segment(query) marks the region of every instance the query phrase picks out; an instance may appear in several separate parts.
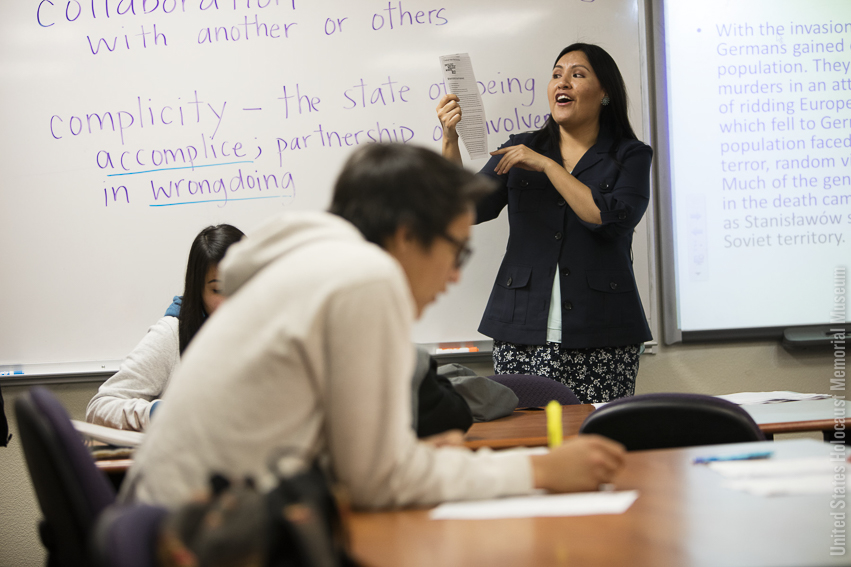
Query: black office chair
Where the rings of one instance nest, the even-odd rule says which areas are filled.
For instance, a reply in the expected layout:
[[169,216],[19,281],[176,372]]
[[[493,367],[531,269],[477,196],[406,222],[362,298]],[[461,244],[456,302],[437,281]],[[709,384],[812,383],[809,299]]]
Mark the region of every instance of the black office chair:
[[9,434],[9,430],[2,393],[2,389],[0,389],[0,447],[6,447],[12,436]]
[[746,411],[731,402],[708,395],[672,393],[658,393],[634,396],[609,402],[589,415],[580,427],[580,433],[593,433],[602,435],[620,442],[630,451],[756,441],[764,441],[765,437],[757,425]]
[[91,530],[100,512],[115,500],[115,492],[105,475],[97,469],[92,458],[61,404],[46,388],[34,387],[15,401],[16,414],[21,442],[32,482],[44,517],[39,526],[42,542],[48,550],[48,567],[71,567],[91,565],[88,547]]
[[534,375],[511,374],[487,376],[492,380],[506,386],[512,390],[518,398],[517,408],[536,407],[544,407],[553,399],[563,405],[573,405],[581,403],[569,387],[550,378]]

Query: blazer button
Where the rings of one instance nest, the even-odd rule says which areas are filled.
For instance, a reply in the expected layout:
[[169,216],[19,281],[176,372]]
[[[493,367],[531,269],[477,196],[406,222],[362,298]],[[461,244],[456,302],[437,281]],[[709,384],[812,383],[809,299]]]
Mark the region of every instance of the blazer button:
[[599,184],[600,189],[607,190],[611,187],[610,186],[608,182],[607,182],[604,181]]
[[521,179],[520,186],[523,187],[527,187],[529,184],[528,180],[524,179],[522,181]]
[[563,302],[563,308],[566,310],[572,310],[573,307],[571,302],[567,301]]
[[564,199],[559,199],[558,203],[557,201],[557,206],[561,207],[564,206],[565,206],[566,202]]
[[554,236],[555,239],[558,240],[562,239],[563,236],[561,232],[556,232]]
[[627,218],[627,214],[625,211],[621,211],[618,215],[619,220],[624,220]]
[[613,290],[616,290],[618,286],[619,285],[615,282],[611,282],[610,284],[610,288]]
[[563,274],[565,277],[569,276],[571,272],[570,271],[569,269],[565,269],[563,272]]
[[510,277],[509,277],[506,283],[507,286],[511,286],[513,281],[514,280]]

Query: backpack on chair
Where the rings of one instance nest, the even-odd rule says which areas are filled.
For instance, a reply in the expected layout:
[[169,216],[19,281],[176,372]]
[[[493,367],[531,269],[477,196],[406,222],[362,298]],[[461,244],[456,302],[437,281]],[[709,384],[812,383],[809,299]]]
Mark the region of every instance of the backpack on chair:
[[347,541],[336,499],[322,470],[315,463],[305,470],[285,476],[272,467],[277,479],[277,485],[267,493],[260,492],[251,478],[234,482],[218,474],[211,475],[209,492],[206,497],[189,503],[169,514],[161,527],[158,550],[159,562],[162,567],[350,567],[357,565],[347,552]]

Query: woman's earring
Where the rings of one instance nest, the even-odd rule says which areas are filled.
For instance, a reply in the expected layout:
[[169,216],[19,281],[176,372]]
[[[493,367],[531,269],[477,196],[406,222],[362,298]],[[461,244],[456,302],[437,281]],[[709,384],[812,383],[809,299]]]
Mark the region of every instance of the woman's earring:
[[602,98],[601,102],[601,106],[606,106],[610,104],[610,99],[607,94]]

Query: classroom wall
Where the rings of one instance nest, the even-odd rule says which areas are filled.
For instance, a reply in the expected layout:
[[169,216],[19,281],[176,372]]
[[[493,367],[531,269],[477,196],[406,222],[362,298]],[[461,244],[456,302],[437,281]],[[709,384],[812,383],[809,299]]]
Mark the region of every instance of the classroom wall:
[[641,357],[636,393],[671,391],[702,393],[714,395],[745,391],[763,391],[786,390],[820,393],[829,393],[830,382],[833,372],[833,359],[830,352],[791,352],[783,348],[778,341],[762,341],[758,342],[729,342],[713,344],[661,346],[657,347],[658,354]]

